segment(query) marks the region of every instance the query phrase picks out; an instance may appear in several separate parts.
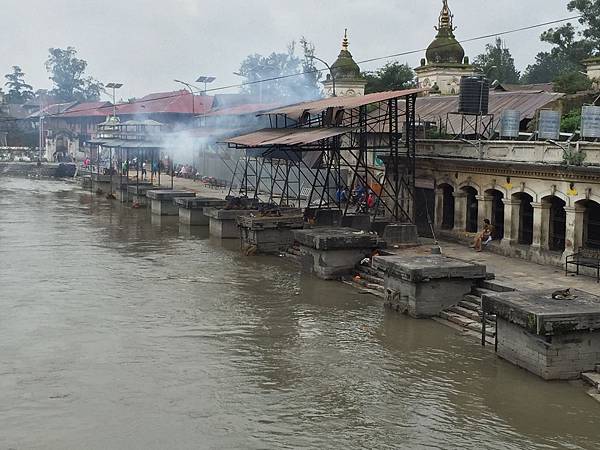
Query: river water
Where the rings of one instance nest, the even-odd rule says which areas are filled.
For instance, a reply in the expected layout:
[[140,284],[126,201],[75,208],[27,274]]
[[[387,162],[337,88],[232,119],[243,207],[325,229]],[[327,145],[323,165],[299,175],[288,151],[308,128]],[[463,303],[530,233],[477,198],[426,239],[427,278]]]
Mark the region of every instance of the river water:
[[172,220],[156,222],[145,210],[134,210],[89,194],[66,182],[0,178],[0,449],[175,449],[218,448],[428,448],[501,449],[600,448],[600,406],[576,383],[547,383],[495,357],[493,352],[435,322],[414,320],[385,311],[376,299],[337,282],[323,282],[301,274],[293,264],[283,258],[241,257],[236,243],[225,243],[209,238],[205,229],[190,232]]

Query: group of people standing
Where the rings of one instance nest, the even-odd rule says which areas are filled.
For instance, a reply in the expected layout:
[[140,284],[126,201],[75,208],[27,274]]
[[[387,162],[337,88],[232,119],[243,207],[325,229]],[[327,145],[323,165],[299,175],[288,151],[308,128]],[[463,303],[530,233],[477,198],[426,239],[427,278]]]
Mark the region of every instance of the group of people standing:
[[351,192],[348,186],[338,187],[336,194],[336,202],[339,204],[349,204],[350,207],[354,207],[357,213],[362,212],[366,213],[377,206],[378,198],[374,191],[370,187],[360,184]]

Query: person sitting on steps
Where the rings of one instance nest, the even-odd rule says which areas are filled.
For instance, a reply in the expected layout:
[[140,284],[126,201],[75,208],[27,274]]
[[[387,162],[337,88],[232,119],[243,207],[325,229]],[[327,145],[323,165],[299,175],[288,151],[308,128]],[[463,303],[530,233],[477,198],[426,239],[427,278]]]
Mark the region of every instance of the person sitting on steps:
[[487,245],[492,239],[494,231],[494,227],[491,224],[489,219],[484,219],[484,225],[483,230],[479,233],[477,235],[472,246],[470,246],[476,250],[474,251],[481,252],[482,250],[482,245]]

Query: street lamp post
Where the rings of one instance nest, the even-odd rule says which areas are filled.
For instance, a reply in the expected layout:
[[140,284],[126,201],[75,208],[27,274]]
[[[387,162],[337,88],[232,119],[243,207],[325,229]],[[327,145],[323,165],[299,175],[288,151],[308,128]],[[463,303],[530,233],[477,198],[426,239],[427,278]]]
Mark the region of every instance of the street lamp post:
[[329,71],[331,77],[332,83],[332,96],[336,98],[336,87],[335,76],[331,66],[325,61],[313,55],[310,56],[311,59],[315,59],[325,65]]
[[216,79],[216,77],[212,76],[199,76],[196,80],[197,83],[204,83],[204,88],[203,95],[206,95],[207,89],[207,84],[214,82]]
[[107,88],[112,88],[113,117],[116,117],[116,89],[122,88],[123,84],[121,83],[116,83],[112,82],[107,84],[106,85]]
[[194,87],[189,83],[179,80],[175,79],[173,81],[181,84],[185,86],[189,89],[192,101],[192,113],[195,117],[195,105],[194,90],[193,92]]

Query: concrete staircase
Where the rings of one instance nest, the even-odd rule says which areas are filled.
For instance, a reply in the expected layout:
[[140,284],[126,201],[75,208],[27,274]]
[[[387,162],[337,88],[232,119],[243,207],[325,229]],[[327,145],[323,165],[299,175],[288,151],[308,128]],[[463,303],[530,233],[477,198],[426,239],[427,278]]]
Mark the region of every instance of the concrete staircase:
[[[481,295],[486,292],[496,291],[506,289],[503,287],[495,286],[492,282],[488,281],[481,282],[481,287],[474,288],[471,293],[465,295],[462,301],[457,305],[449,308],[441,312],[438,321],[469,334],[480,339],[482,327],[481,318],[482,314],[481,307]],[[346,280],[345,282],[352,285],[358,289],[363,293],[371,294],[382,299],[386,299],[386,291],[384,285],[384,273],[367,265],[357,265],[355,269],[355,273],[351,280]],[[486,322],[486,342],[494,345],[496,332],[495,327],[495,316],[488,316]]]
[[385,299],[386,295],[384,284],[384,273],[371,267],[363,265],[356,265],[355,274],[349,283],[355,286],[362,292],[371,294],[383,299]]
[[[481,297],[483,293],[488,292],[492,290],[480,287],[472,289],[472,292],[463,296],[463,300],[457,305],[449,308],[440,313],[440,318],[460,327],[466,331],[470,331],[476,333],[481,337],[482,327],[482,314]],[[489,314],[486,318],[486,340],[494,342],[496,334],[495,323],[495,316]]]
[[595,371],[583,372],[581,375],[581,379],[593,387],[588,391],[588,394],[600,402],[600,364],[598,364]]

